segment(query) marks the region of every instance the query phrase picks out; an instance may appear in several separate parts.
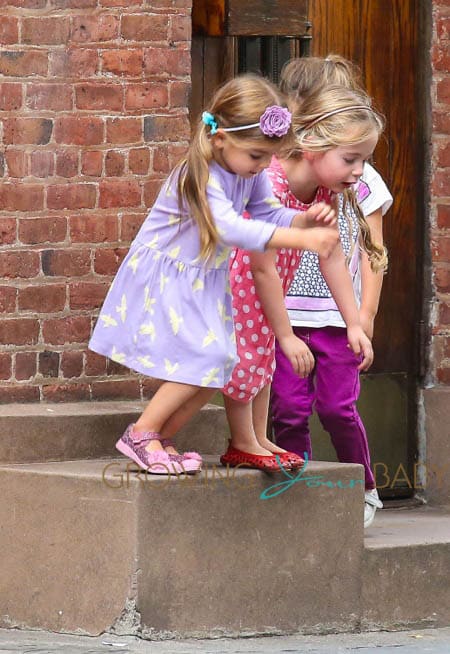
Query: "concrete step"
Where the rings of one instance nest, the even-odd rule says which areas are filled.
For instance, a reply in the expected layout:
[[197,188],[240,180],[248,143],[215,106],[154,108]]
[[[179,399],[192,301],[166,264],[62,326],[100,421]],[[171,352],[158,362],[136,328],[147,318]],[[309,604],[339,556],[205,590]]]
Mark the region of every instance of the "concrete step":
[[227,470],[219,466],[217,458],[209,457],[201,475],[179,479],[133,473],[125,459],[80,461],[0,466],[0,545],[2,553],[0,575],[0,627],[45,629],[57,632],[97,634],[107,630],[120,634],[139,633],[148,638],[203,637],[290,633],[300,631],[353,631],[360,621],[360,573],[363,555],[362,508],[363,504],[362,465],[315,462],[295,483],[281,473],[269,475],[253,470]]
[[[114,445],[129,423],[134,422],[145,407],[146,403],[123,401],[87,402],[52,404],[22,404],[0,405],[0,429],[2,436],[0,443],[0,463],[28,463],[54,461],[63,461],[109,457],[114,457],[116,453]],[[225,451],[229,435],[224,409],[209,403],[176,436],[176,443],[183,450],[198,450],[206,454],[219,454]]]

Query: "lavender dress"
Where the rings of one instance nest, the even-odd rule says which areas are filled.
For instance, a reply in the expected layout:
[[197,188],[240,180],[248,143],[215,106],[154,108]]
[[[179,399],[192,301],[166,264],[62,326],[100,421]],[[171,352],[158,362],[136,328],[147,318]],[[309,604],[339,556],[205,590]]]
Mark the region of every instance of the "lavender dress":
[[[163,186],[153,207],[138,233],[111,286],[102,308],[89,345],[90,349],[143,374],[156,378],[200,386],[222,388],[227,382],[237,361],[228,268],[228,260],[233,245],[243,249],[263,251],[276,226],[289,226],[297,211],[283,207],[273,196],[270,183],[265,173],[246,179],[226,171],[212,161],[207,189],[207,197],[221,238],[214,256],[208,264],[199,259],[199,237],[197,225],[188,214],[180,218],[176,189],[177,175],[172,175]],[[247,209],[254,219],[246,220],[241,215]]]

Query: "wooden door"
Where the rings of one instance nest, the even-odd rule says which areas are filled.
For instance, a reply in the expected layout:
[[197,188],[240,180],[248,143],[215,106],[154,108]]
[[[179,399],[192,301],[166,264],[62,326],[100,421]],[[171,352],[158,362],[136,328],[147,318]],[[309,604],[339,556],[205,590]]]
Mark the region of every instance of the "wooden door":
[[[197,113],[216,85],[243,68],[242,56],[249,38],[272,37],[292,38],[291,56],[307,52],[319,56],[335,53],[351,59],[361,67],[366,88],[387,119],[387,129],[375,152],[374,164],[386,181],[394,197],[394,204],[385,220],[385,235],[390,255],[390,267],[385,279],[380,309],[376,323],[374,345],[376,357],[370,373],[363,376],[360,410],[367,429],[377,482],[384,497],[411,495],[414,489],[414,465],[417,459],[416,416],[416,389],[420,374],[422,295],[423,281],[425,121],[426,112],[425,65],[423,53],[427,51],[426,37],[431,3],[427,0],[311,0],[304,2],[289,0],[271,0],[270,5],[290,14],[297,9],[297,21],[271,21],[266,0],[252,0],[245,6],[250,8],[250,21],[246,8],[237,11],[237,0],[194,0],[194,16],[204,16],[205,7],[209,8],[210,23],[220,5],[221,26],[215,36],[205,36],[211,33],[205,23],[199,30],[194,17],[193,71],[193,114]],[[317,421],[313,424],[315,457],[330,460],[335,454]],[[220,66],[209,56],[202,60],[207,48],[216,52]],[[232,4],[234,8],[233,23],[226,12]],[[239,19],[246,27],[239,35]],[[236,34],[229,32],[231,22]],[[274,71],[262,70],[267,75]]]

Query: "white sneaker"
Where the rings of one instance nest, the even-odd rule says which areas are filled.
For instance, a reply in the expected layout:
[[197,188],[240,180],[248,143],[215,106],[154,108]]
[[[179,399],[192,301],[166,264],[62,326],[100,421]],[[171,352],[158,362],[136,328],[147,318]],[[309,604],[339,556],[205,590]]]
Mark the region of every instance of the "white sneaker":
[[379,509],[383,508],[383,504],[379,498],[376,488],[365,492],[364,520],[364,528],[369,527],[372,523],[374,519],[377,507]]

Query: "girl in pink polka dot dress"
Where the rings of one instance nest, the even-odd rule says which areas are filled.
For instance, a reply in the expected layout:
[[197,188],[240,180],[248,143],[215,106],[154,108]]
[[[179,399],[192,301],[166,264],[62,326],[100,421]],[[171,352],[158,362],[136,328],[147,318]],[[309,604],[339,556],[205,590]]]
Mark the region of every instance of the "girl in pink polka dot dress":
[[[231,438],[228,450],[221,458],[223,465],[242,465],[271,471],[277,469],[277,458],[291,468],[300,467],[304,462],[298,455],[280,448],[267,438],[267,422],[271,383],[275,365],[275,337],[295,372],[301,377],[307,377],[314,367],[314,359],[307,345],[294,334],[284,303],[284,298],[292,282],[302,254],[300,250],[282,249],[277,252],[255,253],[236,249],[230,260],[230,277],[238,355],[239,361],[233,371],[231,379],[222,391],[230,429]],[[338,247],[330,258],[320,261],[321,271],[347,326],[347,338],[351,350],[361,358],[360,370],[367,369],[373,361],[373,352],[370,341],[362,329],[351,278],[342,248]],[[295,196],[295,173],[300,161],[308,160],[308,151],[295,153],[286,159],[280,160],[274,157],[268,172],[275,196],[286,206],[305,211],[312,205],[321,201],[333,203],[335,193],[344,190],[347,181],[342,179],[342,188],[335,183],[328,188],[329,177],[325,169],[310,180],[304,180],[305,165],[301,165],[302,177],[297,183],[303,187],[310,185],[310,202],[302,202]],[[333,94],[339,96],[336,113],[367,105],[366,115],[371,111],[367,96],[340,87]],[[324,108],[332,99],[324,88],[309,99],[310,120],[325,114]],[[374,146],[377,140],[375,136],[369,145]]]

